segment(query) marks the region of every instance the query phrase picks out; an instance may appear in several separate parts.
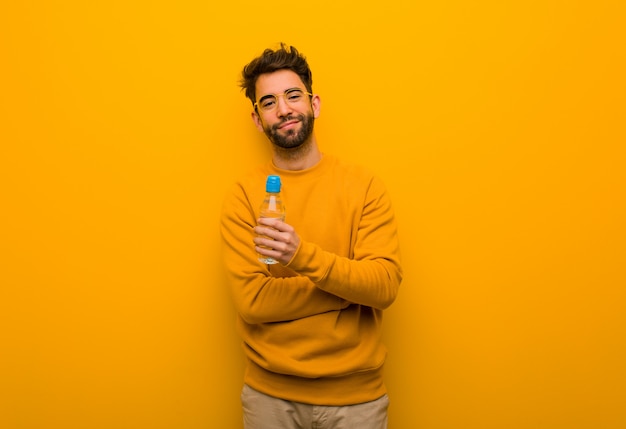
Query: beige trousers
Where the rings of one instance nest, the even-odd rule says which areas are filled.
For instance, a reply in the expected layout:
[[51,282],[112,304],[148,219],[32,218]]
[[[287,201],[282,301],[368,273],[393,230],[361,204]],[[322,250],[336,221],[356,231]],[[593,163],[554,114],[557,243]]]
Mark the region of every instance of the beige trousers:
[[264,394],[244,385],[241,396],[244,418],[244,429],[349,429],[353,428],[360,429],[387,429],[387,410],[390,403],[387,395],[370,402],[346,406],[319,406],[288,401],[272,397]]

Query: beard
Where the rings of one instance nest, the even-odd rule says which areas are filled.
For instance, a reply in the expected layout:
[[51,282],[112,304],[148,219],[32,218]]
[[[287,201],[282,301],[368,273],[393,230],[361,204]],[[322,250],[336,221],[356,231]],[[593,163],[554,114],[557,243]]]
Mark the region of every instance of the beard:
[[[314,117],[312,113],[310,114],[302,114],[295,116],[290,116],[286,117],[280,122],[272,126],[264,126],[264,131],[269,140],[278,147],[284,149],[293,149],[298,148],[308,141],[313,132],[314,124]],[[291,120],[299,120],[301,125],[299,129],[288,129],[285,134],[281,134],[279,128],[283,123]]]

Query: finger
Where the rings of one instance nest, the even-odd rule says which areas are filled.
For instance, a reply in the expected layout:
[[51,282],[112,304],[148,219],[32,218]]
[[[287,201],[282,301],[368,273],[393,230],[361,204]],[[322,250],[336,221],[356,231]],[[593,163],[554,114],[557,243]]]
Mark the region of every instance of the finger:
[[293,229],[290,225],[279,219],[275,218],[261,218],[257,221],[259,225],[267,226],[273,228],[282,232],[287,232]]
[[282,222],[280,219],[274,218],[259,218],[257,221],[258,224],[263,225],[270,226],[274,227],[277,223]]
[[269,239],[263,236],[258,236],[253,239],[253,241],[255,245],[260,246],[272,248],[277,243],[275,240]]
[[259,236],[261,237],[257,237],[254,241],[256,245],[263,246],[269,248],[270,248],[276,251],[283,252],[285,248],[285,244],[279,241],[270,238]]
[[257,226],[253,229],[257,235],[262,236],[269,237],[273,239],[277,239],[281,232],[271,227]]

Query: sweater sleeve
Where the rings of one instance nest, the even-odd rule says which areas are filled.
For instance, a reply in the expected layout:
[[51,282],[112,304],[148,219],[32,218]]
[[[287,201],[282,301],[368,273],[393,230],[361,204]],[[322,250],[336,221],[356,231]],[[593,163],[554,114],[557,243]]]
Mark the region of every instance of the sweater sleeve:
[[349,302],[319,288],[308,278],[283,267],[275,267],[281,271],[281,276],[272,275],[266,265],[258,261],[253,242],[253,228],[256,224],[256,218],[244,190],[239,185],[232,194],[225,199],[221,217],[222,252],[226,275],[237,311],[245,322],[251,324],[269,323],[294,320],[314,315],[342,309],[348,306]]
[[393,303],[397,295],[402,278],[402,273],[396,222],[390,199],[381,181],[374,177],[370,182],[366,194],[361,217],[358,224],[352,258],[342,257],[326,251],[312,242],[302,242],[296,254],[289,263],[288,267],[308,278],[320,289],[351,302],[383,310]]

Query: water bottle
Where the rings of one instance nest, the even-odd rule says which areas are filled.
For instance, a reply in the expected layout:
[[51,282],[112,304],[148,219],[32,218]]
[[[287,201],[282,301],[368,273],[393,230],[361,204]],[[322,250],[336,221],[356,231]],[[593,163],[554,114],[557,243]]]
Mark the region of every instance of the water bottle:
[[[281,181],[279,176],[275,175],[268,175],[266,183],[266,194],[260,209],[260,218],[276,218],[285,221],[285,207],[282,201],[280,192],[281,188]],[[266,264],[276,264],[278,261],[270,257],[259,255],[259,260]]]

